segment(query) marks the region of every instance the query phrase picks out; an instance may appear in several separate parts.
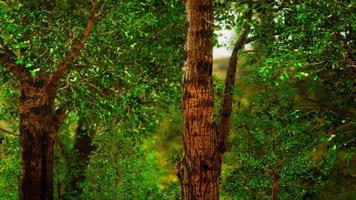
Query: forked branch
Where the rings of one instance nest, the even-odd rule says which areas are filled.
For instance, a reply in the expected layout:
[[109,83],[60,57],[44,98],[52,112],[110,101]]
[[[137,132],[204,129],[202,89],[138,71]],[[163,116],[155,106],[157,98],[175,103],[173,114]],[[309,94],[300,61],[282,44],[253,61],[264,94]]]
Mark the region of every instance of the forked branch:
[[71,64],[73,61],[78,55],[85,45],[91,33],[94,26],[94,24],[98,16],[96,14],[96,0],[93,0],[91,4],[92,4],[90,9],[89,12],[89,17],[87,23],[87,25],[83,32],[82,38],[79,40],[75,41],[72,48],[71,49],[63,59],[61,63],[57,65],[56,70],[51,81],[54,85],[58,86],[60,82],[61,79],[66,72],[70,70],[71,66]]

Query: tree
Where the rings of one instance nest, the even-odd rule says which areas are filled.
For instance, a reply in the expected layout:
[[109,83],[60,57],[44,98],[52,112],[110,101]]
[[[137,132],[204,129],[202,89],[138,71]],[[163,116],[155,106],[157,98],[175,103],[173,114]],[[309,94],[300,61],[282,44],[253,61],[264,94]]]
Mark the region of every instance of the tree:
[[[95,134],[96,126],[95,128],[96,122],[94,121],[90,123],[90,118],[83,113],[81,113],[78,120],[78,124],[76,128],[74,140],[73,149],[69,154],[71,159],[67,158],[69,161],[68,178],[68,182],[65,187],[65,192],[68,197],[75,198],[79,198],[82,193],[82,187],[79,185],[85,180],[86,176],[85,171],[88,165],[92,153],[95,149],[95,147],[92,143],[93,138]],[[62,195],[58,194],[59,198]]]
[[220,171],[221,159],[217,143],[218,140],[213,122],[214,107],[212,73],[213,26],[213,9],[211,0],[200,0],[196,1],[188,0],[186,3],[188,23],[189,23],[186,48],[187,59],[184,67],[183,96],[183,111],[184,131],[183,138],[185,151],[183,161],[183,167],[177,176],[181,179],[183,199],[218,199],[218,180]]
[[[168,73],[176,74],[176,61],[181,60],[181,50],[183,34],[178,30],[173,35],[170,30],[175,29],[179,30],[182,23],[175,23],[183,19],[179,9],[175,10],[178,1],[171,2],[153,1],[143,3],[139,1],[100,1],[96,3],[94,14],[94,3],[75,1],[55,1],[51,2],[39,1],[31,1],[25,2],[9,1],[1,3],[1,22],[0,29],[2,64],[11,67],[8,62],[17,63],[19,71],[27,71],[26,75],[32,80],[40,80],[45,84],[53,83],[48,90],[53,90],[52,101],[47,105],[49,114],[55,111],[54,107],[60,108],[57,116],[61,117],[56,128],[60,125],[65,113],[87,111],[96,116],[95,120],[99,123],[101,133],[109,127],[117,126],[124,127],[123,132],[116,130],[115,134],[108,133],[105,138],[109,141],[113,141],[114,137],[119,135],[122,142],[126,136],[140,145],[144,134],[157,125],[159,117],[154,114],[153,104],[160,98],[171,95],[178,87],[177,81],[179,77]],[[1,81],[14,83],[6,70],[1,66]],[[114,149],[121,144],[116,143],[112,145],[103,144],[97,145],[106,150]],[[167,83],[168,87],[162,88],[162,79]],[[154,8],[159,8],[160,13],[153,12]],[[95,26],[92,19],[93,15],[95,19]],[[116,162],[125,163],[119,159]],[[157,77],[151,79],[152,74]],[[36,190],[41,190],[40,185]],[[99,159],[93,162],[103,161]],[[130,118],[130,122],[125,121]],[[140,130],[143,135],[139,135]],[[136,153],[136,149],[131,150]]]
[[[81,38],[75,42],[62,60],[56,67],[55,72],[51,73],[42,73],[34,76],[35,70],[28,70],[29,66],[25,66],[22,60],[25,53],[29,53],[22,48],[18,48],[19,52],[14,52],[12,47],[8,46],[2,37],[2,41],[1,64],[9,70],[20,82],[21,91],[19,116],[20,119],[21,162],[20,189],[19,199],[53,199],[53,164],[54,146],[56,134],[64,118],[65,112],[53,110],[57,90],[65,73],[70,70],[73,61],[84,46],[94,26],[95,21],[98,17],[96,13],[96,1],[92,1],[86,27],[83,32]],[[39,6],[43,9],[47,9],[47,5],[44,3]],[[30,38],[22,43],[28,44],[32,42]],[[4,28],[11,32],[10,26]],[[21,20],[27,20],[25,17]]]
[[[248,73],[250,81],[252,77],[256,78],[248,89],[253,91],[249,99],[252,102],[246,107],[239,107],[234,120],[237,126],[233,128],[231,135],[231,150],[226,158],[226,163],[229,167],[225,170],[224,179],[225,186],[223,191],[228,193],[230,197],[246,199],[282,199],[305,198],[316,198],[320,190],[324,180],[328,175],[335,162],[336,149],[332,148],[328,151],[316,149],[321,147],[332,146],[334,137],[330,137],[323,143],[323,136],[312,130],[317,126],[316,113],[304,109],[294,102],[297,92],[286,84],[281,83],[277,86],[274,81],[263,81],[253,74],[258,74],[255,70]],[[322,159],[317,158],[316,154],[324,154]],[[240,98],[245,96],[241,94]]]
[[[212,73],[213,25],[214,14],[213,11],[213,2],[209,0],[192,1],[188,0],[186,3],[188,23],[188,31],[186,47],[186,51],[187,59],[184,67],[183,90],[183,111],[184,131],[183,135],[184,149],[184,157],[181,164],[178,164],[178,176],[181,182],[183,199],[219,199],[219,178],[221,170],[222,157],[226,149],[228,131],[229,131],[233,97],[232,89],[234,85],[238,55],[239,51],[244,47],[249,32],[250,26],[246,24],[239,38],[235,43],[232,55],[229,61],[228,71],[226,76],[224,93],[220,113],[220,120],[217,124],[214,118],[214,91]],[[248,1],[248,11],[245,17],[249,20],[252,16],[252,1]]]
[[241,79],[240,83],[248,85],[243,91],[248,94],[239,97],[240,101],[244,99],[246,105],[237,106],[238,111],[234,117],[234,121],[237,125],[231,139],[232,149],[227,160],[228,168],[225,172],[226,184],[225,191],[235,198],[242,198],[242,192],[245,198],[270,199],[270,197],[283,199],[300,198],[317,198],[322,193],[326,180],[332,180],[332,173],[340,173],[340,165],[350,170],[353,165],[341,165],[336,162],[348,162],[353,138],[349,133],[354,133],[355,127],[353,121],[355,116],[352,89],[354,82],[353,78],[355,73],[353,66],[352,48],[354,41],[350,29],[354,16],[349,17],[351,1],[337,2],[299,1],[295,2],[259,1],[254,8],[255,12],[251,34],[253,50],[244,55],[248,61],[242,72],[249,77]]

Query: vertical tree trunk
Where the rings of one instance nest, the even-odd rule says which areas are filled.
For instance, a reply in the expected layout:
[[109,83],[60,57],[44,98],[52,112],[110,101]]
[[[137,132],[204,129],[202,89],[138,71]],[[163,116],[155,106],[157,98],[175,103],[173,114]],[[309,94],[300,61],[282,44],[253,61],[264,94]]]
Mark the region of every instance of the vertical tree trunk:
[[278,198],[278,186],[279,188],[278,183],[278,176],[277,172],[273,172],[272,177],[273,181],[272,196],[272,200],[277,200]]
[[61,61],[56,67],[56,71],[52,75],[42,74],[38,77],[32,78],[29,70],[24,66],[18,64],[13,60],[16,56],[8,46],[3,44],[2,50],[0,53],[0,64],[9,70],[15,78],[21,81],[20,118],[20,132],[21,154],[21,168],[19,188],[19,199],[34,200],[53,199],[53,152],[56,133],[65,115],[65,112],[53,113],[52,109],[57,89],[64,75],[71,70],[71,63],[78,55],[89,37],[95,22],[99,15],[96,15],[96,0],[92,0],[89,12],[89,16],[86,27],[83,32],[81,39],[75,40],[72,47]]
[[53,199],[53,150],[56,130],[54,124],[54,119],[52,111],[52,106],[54,102],[55,89],[50,87],[46,79],[35,79],[28,77],[21,81],[20,115],[20,132],[21,154],[21,163],[20,186],[19,196],[21,200],[49,200]]
[[187,40],[187,58],[184,69],[183,104],[184,132],[183,137],[185,153],[181,168],[178,173],[182,186],[182,194],[184,200],[215,200],[219,198],[219,179],[221,164],[221,155],[217,147],[217,139],[216,129],[213,120],[214,104],[212,73],[213,28],[213,9],[211,0],[188,0],[186,3],[188,20],[189,24]]
[[78,126],[76,130],[75,140],[74,143],[71,162],[69,171],[69,175],[71,179],[67,188],[66,189],[66,193],[73,197],[79,198],[81,193],[82,193],[82,189],[79,184],[85,179],[85,170],[88,164],[91,153],[94,149],[92,142],[93,131],[92,126],[86,120],[82,115],[78,122]]
[[[213,28],[213,9],[211,0],[186,0],[188,24],[189,22],[186,50],[187,58],[184,69],[183,98],[183,107],[184,129],[183,139],[185,154],[182,162],[177,165],[178,173],[182,188],[182,195],[184,200],[196,200],[201,199],[214,200],[219,199],[219,178],[221,171],[222,156],[226,150],[228,133],[230,125],[233,97],[232,90],[234,83],[236,72],[236,68],[238,57],[238,52],[244,48],[250,28],[248,24],[244,24],[244,29],[234,46],[234,50],[230,59],[220,113],[220,122],[216,125],[213,119],[214,111],[214,90],[212,80],[212,70]],[[246,17],[250,21],[252,17],[252,0],[248,2],[249,12],[248,10]]]

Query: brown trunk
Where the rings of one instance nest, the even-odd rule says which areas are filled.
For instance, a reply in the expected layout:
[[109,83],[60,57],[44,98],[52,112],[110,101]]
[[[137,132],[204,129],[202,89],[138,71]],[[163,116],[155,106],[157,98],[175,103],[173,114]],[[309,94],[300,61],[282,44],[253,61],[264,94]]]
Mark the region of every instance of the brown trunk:
[[183,162],[178,174],[182,185],[182,194],[184,200],[215,200],[219,198],[219,179],[221,164],[221,155],[217,147],[217,138],[215,126],[213,122],[214,102],[212,75],[212,60],[213,38],[213,9],[211,0],[189,0],[186,2],[189,26],[187,40],[187,58],[184,70],[183,112],[184,124],[184,132],[183,137],[185,153]]
[[4,49],[0,52],[0,63],[12,73],[12,75],[21,81],[20,118],[20,132],[21,154],[21,168],[19,188],[19,199],[33,200],[53,199],[53,152],[56,133],[65,115],[65,111],[58,113],[53,113],[52,107],[53,107],[56,91],[65,73],[70,71],[72,62],[78,55],[88,39],[93,28],[96,19],[101,16],[95,12],[96,6],[96,0],[92,0],[86,28],[84,29],[82,38],[75,41],[72,47],[60,63],[56,67],[56,71],[53,75],[43,74],[37,78],[32,78],[30,71],[23,66],[16,63],[13,60],[16,56],[7,45],[3,45]]
[[233,88],[235,84],[236,71],[237,71],[238,52],[244,47],[250,28],[248,25],[243,31],[235,44],[232,54],[229,60],[228,68],[226,77],[225,82],[224,92],[224,96],[222,100],[221,106],[220,117],[221,115],[219,126],[218,126],[220,142],[221,151],[223,154],[226,150],[228,133],[231,125],[231,117],[233,101]]
[[[219,140],[219,145],[221,149],[221,153],[224,153],[226,150],[228,133],[230,128],[231,122],[231,117],[233,101],[233,88],[235,84],[235,80],[237,68],[238,56],[239,51],[244,48],[250,30],[250,26],[246,23],[241,34],[235,44],[231,55],[229,60],[227,72],[225,81],[224,94],[221,105],[220,116],[220,122],[218,126],[219,136],[220,142]],[[251,20],[252,16],[252,1],[250,0],[248,3],[249,10],[246,16],[246,20]]]
[[278,186],[279,188],[278,183],[278,176],[277,172],[273,172],[272,176],[273,182],[272,196],[272,200],[277,200],[278,198]]
[[[250,27],[247,23],[244,27],[244,30],[234,47],[233,53],[230,59],[220,114],[220,121],[217,127],[213,119],[214,109],[214,90],[212,80],[212,60],[213,38],[213,9],[211,0],[186,0],[188,22],[189,22],[187,41],[187,58],[184,69],[183,102],[184,133],[183,138],[185,153],[182,163],[178,163],[178,176],[181,182],[182,188],[182,195],[184,200],[206,199],[211,200],[219,199],[219,178],[221,171],[222,154],[226,151],[226,143],[230,122],[232,107],[232,88],[235,80],[237,60],[238,58],[237,53],[244,47]],[[249,21],[252,16],[252,0],[248,2],[249,10],[246,17]]]
[[67,193],[71,194],[72,197],[79,197],[82,192],[82,189],[79,184],[85,179],[85,170],[88,164],[91,152],[95,149],[92,144],[92,139],[93,131],[90,125],[86,122],[84,117],[79,119],[78,126],[76,130],[75,143],[74,141],[73,153],[74,157],[71,164],[69,173],[72,178],[67,189]]
[[21,163],[20,186],[19,196],[21,200],[49,200],[53,199],[53,150],[55,139],[56,130],[54,124],[54,116],[52,112],[52,106],[54,102],[55,88],[51,87],[46,79],[37,79],[28,77],[21,81],[20,117],[20,132],[21,154]]

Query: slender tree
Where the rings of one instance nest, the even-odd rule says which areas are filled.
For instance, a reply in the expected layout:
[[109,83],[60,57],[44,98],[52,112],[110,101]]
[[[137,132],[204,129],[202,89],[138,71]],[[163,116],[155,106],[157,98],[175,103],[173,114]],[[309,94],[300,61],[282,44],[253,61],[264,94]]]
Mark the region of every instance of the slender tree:
[[[229,62],[228,71],[226,77],[224,96],[222,100],[219,123],[214,122],[214,90],[212,77],[213,45],[213,26],[214,16],[212,0],[187,0],[186,4],[188,27],[186,50],[187,59],[184,67],[183,88],[183,109],[184,131],[183,135],[184,149],[185,153],[182,162],[178,166],[178,176],[181,182],[183,199],[187,200],[204,199],[214,200],[219,199],[219,178],[221,171],[222,156],[226,150],[227,137],[230,125],[233,99],[232,89],[234,85],[236,72],[236,68],[238,57],[238,52],[244,47],[249,31],[250,27],[246,25],[241,35],[234,46],[233,52]],[[252,17],[252,1],[249,1],[249,9],[248,18]]]
[[71,152],[70,165],[68,174],[70,178],[69,179],[69,184],[65,188],[67,194],[68,192],[68,196],[79,198],[83,191],[80,185],[86,178],[85,171],[89,162],[90,157],[92,153],[95,149],[95,147],[92,143],[93,138],[95,134],[95,125],[91,124],[85,115],[86,114],[81,114],[78,122],[78,126],[77,126],[74,140],[73,149]]

